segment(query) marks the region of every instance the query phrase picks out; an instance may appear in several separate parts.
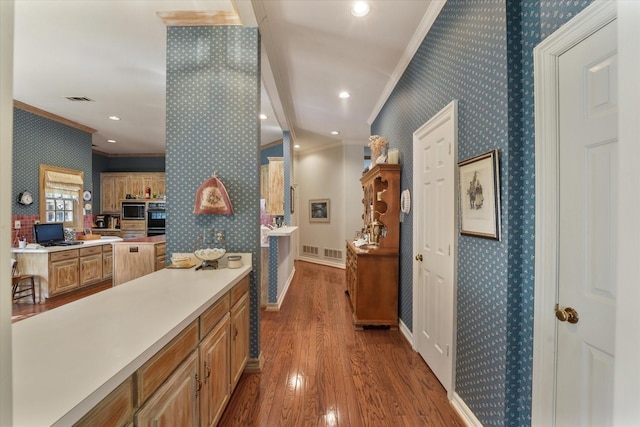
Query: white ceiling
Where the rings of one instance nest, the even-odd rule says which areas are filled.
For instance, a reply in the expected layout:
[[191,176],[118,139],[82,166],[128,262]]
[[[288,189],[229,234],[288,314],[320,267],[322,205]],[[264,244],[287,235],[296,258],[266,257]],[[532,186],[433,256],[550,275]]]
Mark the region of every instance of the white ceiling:
[[[93,137],[94,149],[110,154],[161,153],[165,152],[165,99],[166,27],[157,15],[159,11],[237,11],[245,25],[259,23],[263,45],[263,93],[262,111],[270,117],[262,123],[262,145],[281,139],[281,129],[290,130],[295,141],[305,149],[315,149],[318,145],[346,143],[366,144],[370,133],[369,126],[442,5],[443,1],[415,0],[372,0],[370,14],[363,18],[355,18],[350,14],[351,0],[236,0],[235,4],[228,0],[15,0],[14,99],[97,130]],[[74,102],[67,100],[68,96],[88,97],[94,102]],[[352,97],[344,101],[336,95],[343,90],[350,92]],[[117,122],[107,119],[111,114],[123,118]],[[336,136],[329,134],[333,129],[341,132]],[[106,139],[116,139],[116,144],[108,143]]]

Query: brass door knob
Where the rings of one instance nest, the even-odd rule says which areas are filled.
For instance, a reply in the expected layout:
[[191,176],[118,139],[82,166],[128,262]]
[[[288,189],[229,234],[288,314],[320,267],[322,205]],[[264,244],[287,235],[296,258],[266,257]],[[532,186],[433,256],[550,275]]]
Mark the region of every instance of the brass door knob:
[[419,254],[415,256],[415,259],[418,261],[423,261],[423,256],[420,254]]
[[563,321],[567,321],[572,324],[576,324],[579,320],[579,316],[577,311],[569,306],[564,309],[559,309],[561,308],[556,309],[555,314],[558,320]]

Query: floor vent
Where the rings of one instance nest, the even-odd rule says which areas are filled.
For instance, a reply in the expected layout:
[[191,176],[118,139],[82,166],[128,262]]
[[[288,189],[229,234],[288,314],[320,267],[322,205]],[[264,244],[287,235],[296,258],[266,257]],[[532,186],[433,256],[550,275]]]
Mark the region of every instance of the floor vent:
[[302,250],[303,254],[318,256],[319,251],[317,247],[305,245],[303,245]]
[[329,249],[324,249],[324,257],[327,258],[343,260],[343,254],[341,250]]

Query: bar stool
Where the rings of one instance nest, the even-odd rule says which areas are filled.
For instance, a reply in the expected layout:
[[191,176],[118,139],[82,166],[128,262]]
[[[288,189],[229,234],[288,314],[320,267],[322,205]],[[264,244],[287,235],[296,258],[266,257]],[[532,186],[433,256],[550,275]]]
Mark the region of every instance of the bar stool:
[[17,266],[18,262],[12,262],[12,301],[15,302],[23,298],[31,297],[34,305],[36,304],[35,287],[34,275],[30,274],[19,274]]

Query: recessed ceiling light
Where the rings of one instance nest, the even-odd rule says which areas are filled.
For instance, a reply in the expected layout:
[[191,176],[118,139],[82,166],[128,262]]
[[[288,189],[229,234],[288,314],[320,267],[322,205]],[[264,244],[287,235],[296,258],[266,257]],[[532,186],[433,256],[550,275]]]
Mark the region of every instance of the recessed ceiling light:
[[343,91],[339,93],[339,98],[344,99],[346,99],[350,97],[350,93],[346,91]]
[[369,13],[370,9],[369,4],[363,1],[358,1],[353,4],[353,5],[351,9],[351,14],[356,17],[363,17],[367,15]]
[[117,121],[121,120],[120,117],[116,116],[109,116],[109,119],[112,120]]
[[332,131],[331,132],[332,135],[336,135],[340,134],[340,132],[336,130]]
[[116,140],[112,139],[108,139],[107,142],[112,143],[116,143]]
[[295,148],[297,149],[301,147],[300,146],[299,144],[295,144],[294,147]]
[[266,120],[268,118],[267,115],[263,114],[260,114],[259,117],[261,120]]

